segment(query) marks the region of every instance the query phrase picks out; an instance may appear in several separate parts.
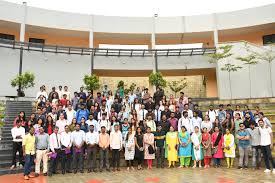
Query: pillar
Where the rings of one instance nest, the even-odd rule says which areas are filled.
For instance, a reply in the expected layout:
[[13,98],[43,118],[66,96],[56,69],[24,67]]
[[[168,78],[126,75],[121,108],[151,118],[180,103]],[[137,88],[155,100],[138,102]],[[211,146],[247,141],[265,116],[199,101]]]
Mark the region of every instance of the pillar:
[[27,3],[25,2],[23,2],[23,10],[22,17],[22,21],[20,25],[20,42],[24,42],[25,40],[25,29],[26,25],[27,11]]
[[214,40],[214,46],[217,47],[219,42],[218,36],[218,32],[217,19],[215,12],[213,15],[212,13],[213,19],[213,26]]

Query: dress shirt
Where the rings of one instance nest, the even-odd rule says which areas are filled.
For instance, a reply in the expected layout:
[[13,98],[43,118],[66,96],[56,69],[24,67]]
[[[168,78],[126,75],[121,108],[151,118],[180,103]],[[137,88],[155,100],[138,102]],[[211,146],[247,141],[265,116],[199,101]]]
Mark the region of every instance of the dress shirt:
[[85,132],[82,130],[76,131],[76,130],[71,133],[71,138],[72,144],[78,145],[78,146],[82,144],[83,141],[85,141]]
[[60,139],[61,140],[60,134],[59,134],[54,133],[50,135],[50,150],[53,152],[55,152],[54,149],[60,149],[61,147]]
[[191,121],[190,121],[189,117],[185,118],[186,117],[182,117],[179,121],[178,126],[178,131],[180,132],[181,131],[181,127],[184,126],[185,126],[186,129],[188,133],[191,133],[193,128],[192,125]]
[[110,124],[109,120],[105,120],[107,119],[103,120],[99,120],[98,124],[99,122],[99,131],[101,131],[101,127],[104,126],[106,129],[106,131],[110,131],[111,124]]
[[159,109],[157,110],[156,108],[154,112],[155,114],[155,121],[157,122],[161,121],[161,110]]
[[93,133],[89,131],[89,132],[86,133],[86,142],[88,145],[91,144],[98,144],[99,140],[99,136],[98,132],[96,132],[94,131]]
[[112,131],[110,135],[110,147],[113,149],[121,149],[122,147],[122,133],[120,131],[114,132],[116,131]]
[[140,109],[138,113],[138,120],[141,121],[145,120],[146,114],[149,112],[145,109]]
[[[11,130],[11,133],[13,138],[13,142],[22,142],[23,140],[24,135],[25,137],[25,128],[21,126],[19,128],[16,126],[17,127],[13,127]],[[16,136],[20,136],[23,138],[17,139],[16,139]]]
[[201,128],[202,119],[199,117],[194,117],[191,119],[192,125],[193,128],[191,130],[193,133],[194,131],[195,126],[198,126],[200,130]]
[[105,133],[106,134],[100,133],[99,136],[99,147],[103,148],[104,147],[108,147],[110,144],[110,139],[109,134]]
[[41,150],[49,149],[49,136],[48,134],[44,132],[43,134],[38,134],[40,135],[36,136],[36,143],[35,141],[36,145],[36,149]]
[[70,125],[72,121],[72,119],[76,117],[76,111],[72,109],[73,110],[68,110],[67,108],[66,112],[67,118],[67,125]]
[[22,146],[25,146],[25,154],[32,155],[36,154],[35,153],[35,136],[30,134],[30,133],[26,135],[25,135],[22,142]]
[[92,124],[94,127],[94,132],[99,132],[100,130],[99,124],[97,120],[93,119],[91,120],[87,120],[86,123],[88,126],[89,128]]
[[64,131],[64,132],[61,133],[61,145],[62,145],[66,147],[71,147],[72,144],[71,139],[71,132],[68,132],[68,133]]

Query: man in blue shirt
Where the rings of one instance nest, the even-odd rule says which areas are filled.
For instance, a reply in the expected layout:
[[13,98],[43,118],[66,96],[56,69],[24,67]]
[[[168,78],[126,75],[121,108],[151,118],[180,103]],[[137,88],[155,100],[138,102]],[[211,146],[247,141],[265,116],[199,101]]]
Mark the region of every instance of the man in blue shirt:
[[248,167],[248,157],[250,141],[250,137],[249,132],[245,129],[245,125],[242,123],[240,123],[239,126],[240,128],[238,132],[237,133],[237,138],[239,141],[239,155],[240,153],[239,164],[238,169],[242,169],[244,167],[246,170]]
[[83,118],[88,119],[89,113],[89,112],[86,108],[85,110],[85,105],[83,103],[80,105],[80,109],[77,111],[76,115],[77,123],[80,123],[82,117],[85,117]]

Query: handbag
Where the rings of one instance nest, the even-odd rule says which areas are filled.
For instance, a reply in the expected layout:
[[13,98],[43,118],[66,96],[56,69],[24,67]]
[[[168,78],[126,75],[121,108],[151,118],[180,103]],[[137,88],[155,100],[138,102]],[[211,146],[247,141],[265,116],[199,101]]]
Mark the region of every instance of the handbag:
[[212,148],[212,155],[216,154],[218,150],[218,147],[216,146]]
[[154,154],[155,153],[154,149],[152,145],[149,145],[148,150],[149,154]]

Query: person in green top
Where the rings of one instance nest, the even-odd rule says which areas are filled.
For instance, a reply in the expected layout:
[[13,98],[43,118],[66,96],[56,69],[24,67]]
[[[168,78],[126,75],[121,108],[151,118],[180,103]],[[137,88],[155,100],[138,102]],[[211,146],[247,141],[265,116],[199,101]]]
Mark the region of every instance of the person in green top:
[[235,123],[234,125],[235,129],[234,128],[235,133],[235,137],[234,141],[235,139],[235,144],[238,144],[239,143],[239,139],[237,138],[236,138],[238,130],[239,132],[240,126],[239,128],[240,123],[242,123],[243,122],[241,118],[240,113],[236,113],[235,116],[234,124]]
[[166,134],[164,130],[162,130],[162,126],[159,125],[156,132],[154,132],[155,143],[156,153],[157,164],[157,168],[164,168],[165,149],[165,142]]

